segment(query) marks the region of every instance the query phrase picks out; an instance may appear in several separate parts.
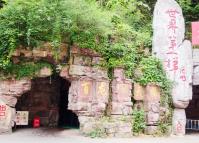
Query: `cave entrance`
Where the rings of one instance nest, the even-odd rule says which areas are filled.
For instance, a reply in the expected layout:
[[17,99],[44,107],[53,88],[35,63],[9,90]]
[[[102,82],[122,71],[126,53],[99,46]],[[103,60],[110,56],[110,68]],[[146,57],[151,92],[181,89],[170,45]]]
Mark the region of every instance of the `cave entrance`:
[[[39,117],[40,119],[40,125],[41,127],[62,128],[79,128],[79,123],[77,115],[68,109],[68,97],[70,85],[70,82],[58,76],[50,76],[52,77],[40,78],[36,78],[31,81],[31,90],[22,95],[18,100],[17,104],[16,105],[16,111],[28,111],[29,113],[28,122],[28,126],[25,127],[33,127],[33,121],[35,117]],[[22,126],[18,126],[16,127],[20,127]]]
[[186,126],[186,132],[189,133],[198,133],[199,131],[199,85],[194,85],[193,88],[193,95],[192,99],[189,104],[185,111],[186,111],[186,119],[187,117]]

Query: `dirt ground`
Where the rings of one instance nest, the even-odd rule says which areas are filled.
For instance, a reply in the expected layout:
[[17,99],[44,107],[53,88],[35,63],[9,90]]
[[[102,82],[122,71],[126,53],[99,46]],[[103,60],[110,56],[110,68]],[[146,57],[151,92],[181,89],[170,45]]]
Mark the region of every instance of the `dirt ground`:
[[13,133],[14,134],[6,135],[0,135],[0,143],[199,143],[199,133],[195,134],[189,134],[183,137],[176,136],[164,137],[154,137],[146,136],[142,137],[124,138],[111,138],[101,139],[97,138],[93,139],[86,137],[81,136],[79,132],[79,130],[71,130],[45,129],[18,129],[18,130]]

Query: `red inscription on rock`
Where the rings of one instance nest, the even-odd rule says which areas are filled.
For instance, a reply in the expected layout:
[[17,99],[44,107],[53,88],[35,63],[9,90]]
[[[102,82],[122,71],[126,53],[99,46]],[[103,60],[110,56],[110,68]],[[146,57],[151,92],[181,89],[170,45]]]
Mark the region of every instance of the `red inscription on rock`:
[[0,105],[0,116],[5,116],[6,110],[6,105]]

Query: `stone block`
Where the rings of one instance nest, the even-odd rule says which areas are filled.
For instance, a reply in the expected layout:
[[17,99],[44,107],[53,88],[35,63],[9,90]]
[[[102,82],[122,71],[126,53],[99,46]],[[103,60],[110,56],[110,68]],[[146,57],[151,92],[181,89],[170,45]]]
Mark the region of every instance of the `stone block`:
[[44,50],[35,49],[31,52],[33,52],[33,57],[35,57],[44,58],[48,56],[48,52]]
[[146,87],[146,93],[144,97],[145,102],[152,102],[156,101],[159,102],[160,100],[160,87],[156,85],[150,84],[149,83]]
[[158,102],[144,102],[144,109],[146,112],[151,111],[155,113],[159,113],[160,111],[160,103]]
[[155,135],[158,131],[158,127],[156,126],[147,126],[145,130],[145,133],[148,135]]
[[179,109],[175,108],[173,114],[172,124],[173,134],[176,135],[181,135],[179,136],[185,135],[186,118],[185,110],[183,109]]
[[160,117],[159,113],[155,113],[151,111],[150,111],[146,113],[146,121],[147,125],[157,125]]
[[32,51],[30,50],[21,49],[20,51],[20,55],[28,58],[31,58],[33,55]]
[[116,80],[121,80],[125,79],[124,69],[122,68],[115,68],[114,71],[114,78],[118,79]]
[[51,76],[52,74],[52,70],[51,69],[47,67],[43,67],[39,72],[37,75],[38,77],[42,77],[42,78]]
[[[197,66],[194,66],[193,73],[193,85],[199,85],[199,63],[198,64]],[[199,62],[199,60],[197,61]]]
[[78,101],[83,102],[88,102],[92,101],[93,91],[93,82],[90,80],[81,80],[83,81],[79,81],[79,85],[78,89],[79,89],[78,97]]
[[28,91],[29,89],[30,91],[31,85],[31,81],[29,80],[25,80],[25,79],[23,80],[17,80],[19,81],[14,80],[10,80],[0,81],[0,95],[7,95],[20,96],[24,93]]
[[60,72],[60,76],[66,79],[69,79],[70,78],[69,73],[69,66],[66,66],[62,68]]
[[13,113],[14,113],[11,107],[7,106],[5,102],[1,99],[1,96],[0,98],[0,134],[7,133],[11,133],[12,131],[12,123],[14,118],[13,115],[14,117]]
[[15,106],[17,102],[17,98],[13,96],[3,95],[2,94],[1,98],[4,99],[5,103],[9,106],[11,107],[15,107]]
[[87,66],[91,66],[91,57],[85,56],[79,56],[75,55],[74,57],[73,64],[76,65]]
[[94,68],[87,66],[71,65],[69,69],[69,75],[74,76],[72,77],[81,76],[85,76],[89,77],[93,79],[108,79],[108,77],[107,70],[103,70],[99,68],[96,68],[92,67]]
[[130,102],[125,103],[121,102],[123,103],[116,102],[112,102],[111,105],[112,105],[111,108],[112,106],[111,115],[128,115],[132,114],[132,105],[134,105]]
[[100,81],[98,82],[97,80],[96,85],[96,87],[95,92],[96,90],[96,95],[98,103],[102,102],[103,103],[108,103],[109,95],[109,81]]
[[141,84],[135,83],[134,82],[134,87],[133,92],[134,90],[134,96],[133,96],[136,101],[142,101],[144,99],[145,91],[145,87],[140,85]]
[[91,77],[91,71],[92,71],[91,67],[85,66],[74,65],[70,65],[69,71],[69,75],[74,76],[86,76]]
[[104,59],[100,57],[93,57],[92,60],[92,65],[100,65],[103,61]]
[[104,69],[97,67],[93,67],[92,69],[92,73],[91,76],[92,74],[91,78],[96,79],[110,79],[108,77],[108,73],[106,69]]
[[117,102],[131,102],[132,90],[132,85],[131,83],[127,84],[123,83],[118,83],[117,81],[113,81],[112,84],[112,101]]
[[189,99],[186,100],[186,98],[183,102],[183,100],[174,100],[174,97],[173,100],[173,104],[175,108],[184,109],[188,107],[189,103]]

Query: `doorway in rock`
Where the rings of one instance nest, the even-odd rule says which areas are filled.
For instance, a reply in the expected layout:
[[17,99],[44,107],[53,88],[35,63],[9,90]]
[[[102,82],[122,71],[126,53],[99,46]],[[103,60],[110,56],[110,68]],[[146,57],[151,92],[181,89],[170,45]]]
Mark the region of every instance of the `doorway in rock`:
[[193,88],[193,95],[192,99],[189,104],[185,111],[186,111],[186,116],[187,120],[186,127],[186,132],[188,133],[199,132],[199,85],[194,85]]
[[33,127],[33,121],[35,117],[39,117],[40,119],[40,126],[43,127],[49,127],[53,128],[60,127],[72,127],[77,128],[79,127],[79,123],[78,118],[73,112],[67,109],[68,105],[68,95],[70,86],[70,82],[69,81],[62,78],[54,75],[54,76],[43,78],[36,78],[31,81],[31,90],[24,94],[19,98],[16,106],[16,110],[19,111],[28,111],[29,113],[29,120],[28,127]]
[[70,110],[68,110],[68,96],[70,84],[70,82],[62,78],[60,78],[60,97],[59,108],[60,106],[59,111],[59,121],[58,123],[59,127],[66,128],[79,128],[79,125],[78,116]]

